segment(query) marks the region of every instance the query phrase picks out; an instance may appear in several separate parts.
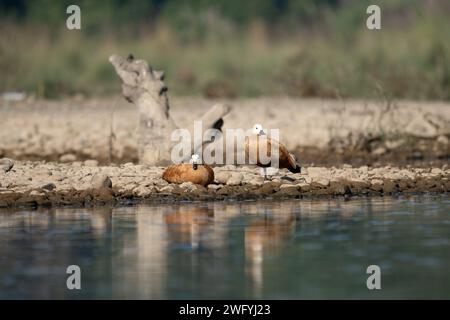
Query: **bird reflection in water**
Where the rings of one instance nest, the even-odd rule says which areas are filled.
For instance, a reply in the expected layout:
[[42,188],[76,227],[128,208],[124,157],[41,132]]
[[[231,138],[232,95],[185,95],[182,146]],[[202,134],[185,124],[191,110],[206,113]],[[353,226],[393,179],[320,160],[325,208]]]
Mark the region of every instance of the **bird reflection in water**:
[[263,288],[264,270],[264,261],[266,257],[277,255],[283,248],[289,239],[293,238],[295,232],[296,220],[295,214],[291,211],[285,211],[284,213],[270,214],[265,213],[263,216],[258,216],[251,220],[245,230],[245,244],[246,266],[246,271],[249,275],[252,281],[253,295],[260,296]]
[[[253,299],[286,297],[290,298],[367,297],[367,288],[355,292],[354,280],[360,273],[359,265],[375,254],[401,272],[411,272],[411,265],[416,265],[413,275],[419,280],[425,264],[434,270],[432,281],[421,281],[412,290],[400,291],[395,297],[421,298],[424,292],[437,298],[448,295],[448,286],[435,287],[448,272],[448,223],[448,198],[403,196],[398,198],[360,198],[347,201],[340,199],[306,199],[287,201],[239,201],[184,203],[168,205],[147,205],[81,208],[40,208],[36,210],[22,209],[0,212],[0,298],[15,299],[27,298],[32,299],[110,298],[121,299],[221,299],[225,298]],[[73,293],[63,285],[67,279],[66,266],[76,264],[82,268],[83,290]],[[409,264],[405,265],[405,256],[387,249],[393,244],[408,254]],[[330,276],[341,269],[346,270],[338,278]],[[405,280],[398,289],[411,284]],[[409,240],[421,234],[413,243]],[[334,265],[337,260],[343,264]]]
[[[286,243],[294,236],[296,223],[295,211],[298,207],[286,204],[269,208],[255,204],[248,204],[236,210],[231,210],[236,208],[235,204],[213,204],[206,207],[181,206],[170,212],[166,212],[164,219],[167,226],[168,238],[171,243],[183,244],[192,249],[200,249],[205,248],[212,249],[225,248],[232,240],[227,237],[229,230],[238,224],[244,224],[243,231],[244,241],[243,241],[245,257],[245,271],[250,277],[252,294],[259,295],[263,287],[264,259],[277,254],[281,251]],[[242,215],[242,209],[247,210],[252,214]]]
[[171,242],[181,243],[189,245],[193,248],[199,248],[201,242],[209,232],[212,232],[212,228],[214,224],[214,211],[209,208],[186,207],[180,206],[175,212],[167,213],[164,218],[164,220],[167,226],[168,237]]

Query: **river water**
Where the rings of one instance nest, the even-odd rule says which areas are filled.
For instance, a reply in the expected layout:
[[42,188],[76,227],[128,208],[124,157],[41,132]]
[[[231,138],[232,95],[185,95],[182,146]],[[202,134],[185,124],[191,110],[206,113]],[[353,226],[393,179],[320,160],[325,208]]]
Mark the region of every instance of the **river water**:
[[[173,205],[140,205],[117,207],[79,208],[66,208],[13,211],[0,210],[0,299],[112,299],[214,299],[268,298],[272,299],[349,298],[450,298],[450,200],[448,195],[373,198],[275,201],[215,202],[184,203]],[[80,266],[80,290],[67,288],[67,268],[70,264]],[[381,289],[368,290],[367,284],[369,265],[379,265]]]

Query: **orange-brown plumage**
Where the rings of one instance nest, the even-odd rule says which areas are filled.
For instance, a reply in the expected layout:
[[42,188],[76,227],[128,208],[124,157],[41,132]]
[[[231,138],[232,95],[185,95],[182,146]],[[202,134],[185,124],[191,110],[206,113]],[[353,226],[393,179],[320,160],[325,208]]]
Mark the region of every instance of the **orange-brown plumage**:
[[[246,137],[245,150],[246,160],[249,164],[250,154],[256,156],[256,159],[252,158],[253,161],[256,160],[256,165],[262,167],[271,167],[273,164],[269,161],[265,164],[260,158],[260,152],[260,148],[264,149],[264,144],[266,144],[266,157],[270,159],[272,154],[271,151],[273,147],[275,151],[278,147],[278,166],[280,169],[284,168],[294,173],[299,173],[301,169],[299,165],[296,162],[295,158],[289,152],[285,146],[279,142],[273,139],[268,138],[265,136],[256,136],[252,137]],[[263,150],[261,152],[265,152]]]
[[164,172],[162,178],[166,181],[170,183],[175,183],[180,184],[186,182],[190,182],[201,185],[206,186],[214,181],[214,172],[211,167],[205,164],[195,164],[197,165],[189,164],[176,164],[168,167]]

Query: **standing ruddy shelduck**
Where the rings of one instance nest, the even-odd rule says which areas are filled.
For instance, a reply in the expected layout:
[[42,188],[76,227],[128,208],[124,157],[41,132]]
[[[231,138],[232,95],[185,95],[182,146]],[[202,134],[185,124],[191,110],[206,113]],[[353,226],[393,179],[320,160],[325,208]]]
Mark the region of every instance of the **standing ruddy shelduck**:
[[201,185],[206,186],[214,181],[214,172],[211,167],[205,164],[200,164],[200,160],[198,154],[193,154],[189,164],[185,163],[172,165],[167,168],[164,172],[162,178],[166,181],[170,183],[175,183],[180,184],[186,182],[190,182]]
[[[289,153],[286,147],[278,141],[267,137],[265,132],[260,124],[255,124],[252,130],[252,136],[245,139],[245,150],[246,160],[248,161],[250,157],[250,149],[252,152],[252,154],[256,155],[256,165],[263,168],[264,172],[264,179],[267,175],[266,172],[266,168],[272,166],[271,157],[271,152],[272,148],[278,148],[278,168],[280,169],[284,168],[288,170],[293,173],[301,173],[301,167],[296,161],[295,157]],[[263,148],[265,142],[266,150],[266,156],[269,160],[268,163],[262,163],[260,156],[260,147]]]

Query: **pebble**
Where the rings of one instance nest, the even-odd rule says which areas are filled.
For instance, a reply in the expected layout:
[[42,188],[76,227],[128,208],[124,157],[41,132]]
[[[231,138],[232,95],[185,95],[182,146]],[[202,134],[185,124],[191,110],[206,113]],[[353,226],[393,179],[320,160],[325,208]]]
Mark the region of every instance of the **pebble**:
[[159,192],[164,193],[170,193],[174,192],[175,188],[173,185],[168,185],[166,186],[165,186],[159,189]]
[[41,192],[36,190],[32,190],[29,194],[31,196],[42,196],[45,194]]
[[330,184],[330,180],[328,178],[322,177],[317,177],[313,178],[311,185],[315,187],[323,188],[329,186]]
[[441,135],[437,138],[437,142],[444,145],[448,145],[449,143],[449,139],[448,137],[444,135]]
[[307,170],[305,170],[310,177],[316,177],[325,176],[330,174],[330,172],[327,168],[323,167],[308,167]]
[[260,176],[257,176],[248,181],[248,184],[254,186],[259,186],[263,185],[264,181],[264,178]]
[[56,185],[54,183],[50,182],[48,183],[47,183],[41,186],[42,189],[50,191],[54,190],[56,187]]
[[367,173],[369,170],[369,168],[366,164],[365,166],[361,166],[359,169],[359,171],[364,172],[362,173]]
[[443,175],[444,173],[442,169],[438,168],[433,168],[432,170],[431,168],[431,173],[434,174],[439,175]]
[[124,164],[123,163],[122,167],[132,167],[135,165],[131,162],[128,162]]
[[0,170],[4,172],[4,173],[8,172],[12,169],[14,165],[14,161],[8,158],[4,158],[0,159]]
[[90,167],[97,167],[99,163],[97,160],[88,159],[90,160],[85,160],[84,163],[85,166]]
[[231,177],[231,173],[227,171],[220,171],[216,174],[215,175],[215,180],[220,184],[226,184],[229,178]]
[[300,183],[296,185],[300,190],[300,191],[305,192],[306,192],[310,191],[311,187],[310,188],[310,184],[306,183]]
[[373,179],[370,181],[371,185],[371,189],[372,189],[376,191],[381,191],[383,188],[383,180],[379,179]]
[[65,154],[61,156],[59,160],[64,163],[76,161],[77,158],[76,157],[74,154]]
[[240,185],[243,179],[243,174],[239,173],[233,173],[229,179],[227,180],[226,185],[232,186],[236,186]]
[[183,190],[190,192],[196,191],[198,189],[196,185],[194,183],[190,182],[184,182],[179,185],[179,187]]
[[94,175],[91,180],[91,184],[92,188],[97,189],[108,188],[112,188],[112,182],[110,178],[106,175],[102,173],[98,173]]
[[144,198],[149,196],[156,191],[154,187],[149,187],[139,186],[134,189],[133,188],[133,193],[138,197],[144,197]]
[[281,187],[280,185],[280,189],[277,193],[277,195],[286,196],[292,196],[299,195],[300,193],[297,187],[292,185],[282,185]]
[[375,149],[372,152],[373,155],[379,156],[383,155],[387,152],[386,148],[382,147],[379,147]]

